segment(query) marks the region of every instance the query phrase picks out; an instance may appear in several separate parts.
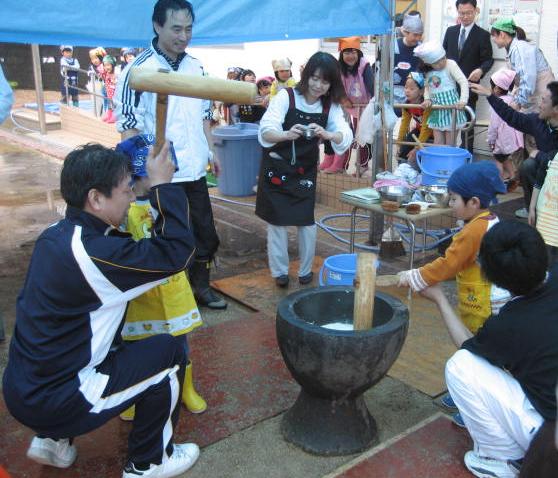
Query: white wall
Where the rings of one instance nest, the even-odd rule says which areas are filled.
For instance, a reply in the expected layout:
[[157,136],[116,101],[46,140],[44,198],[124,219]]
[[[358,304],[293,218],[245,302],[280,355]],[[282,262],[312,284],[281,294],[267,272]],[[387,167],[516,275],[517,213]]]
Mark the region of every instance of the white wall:
[[292,72],[295,78],[299,79],[299,67],[306,62],[310,56],[320,49],[320,40],[314,39],[312,40],[301,40],[247,43],[235,46],[215,47],[196,47],[188,48],[189,53],[200,60],[209,74],[216,77],[226,78],[227,67],[236,66],[253,70],[258,78],[264,76],[273,76],[274,74],[271,64],[272,59],[287,57],[293,62]]
[[[271,61],[278,58],[289,57],[293,63],[292,71],[295,78],[300,79],[299,67],[306,62],[308,58],[318,51],[325,51],[338,58],[338,42],[323,42],[319,39],[310,39],[308,40],[301,40],[246,43],[239,45],[208,47],[194,47],[188,48],[188,52],[202,62],[206,71],[212,76],[226,78],[227,67],[236,66],[253,70],[258,78],[264,76],[274,76]],[[361,47],[365,56],[372,64],[374,60],[374,49],[368,42],[362,42]]]
[[558,15],[558,0],[543,0],[542,8],[541,23],[539,46],[543,52],[547,60],[550,64],[555,75],[558,75],[558,53],[557,49]]

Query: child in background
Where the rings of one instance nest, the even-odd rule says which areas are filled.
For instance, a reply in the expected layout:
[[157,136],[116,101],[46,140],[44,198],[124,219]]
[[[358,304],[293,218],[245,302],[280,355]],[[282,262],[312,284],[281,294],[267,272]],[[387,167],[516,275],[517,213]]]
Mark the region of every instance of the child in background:
[[[259,102],[257,97],[255,104],[245,105],[239,105],[239,112],[240,122],[247,123],[259,123],[259,122],[266,110],[266,108],[261,105],[261,99]],[[256,84],[256,78],[255,73],[251,70],[245,69],[241,75],[241,81],[253,83]]]
[[281,59],[273,60],[272,65],[274,72],[275,76],[275,80],[272,84],[270,92],[270,99],[274,97],[280,90],[288,87],[292,87],[296,86],[297,82],[292,76],[292,70],[291,72],[292,63],[289,58],[283,58]]
[[[172,334],[184,347],[189,356],[187,334],[203,324],[186,273],[183,271],[167,279],[164,283],[129,302],[122,333],[124,340],[132,341],[163,333]],[[156,212],[151,206],[148,197],[150,187],[145,167],[149,146],[154,143],[154,135],[137,135],[118,144],[116,150],[128,156],[132,169],[132,175],[136,200],[130,204],[127,219],[126,229],[137,242],[150,236]],[[207,404],[197,393],[193,385],[192,364],[190,360],[187,365],[182,391],[182,401],[192,413],[201,413],[206,410]],[[120,415],[123,420],[134,420],[134,406]],[[175,153],[171,148],[171,154]]]
[[240,81],[248,82],[256,84],[256,77],[255,73],[252,70],[248,69],[244,69],[240,76]]
[[274,80],[273,77],[266,76],[257,80],[256,85],[258,89],[258,103],[267,108],[269,103],[271,87]]
[[[428,109],[433,105],[457,105],[458,109],[456,123],[456,129],[462,128],[466,122],[466,115],[462,110],[468,102],[469,94],[468,81],[455,61],[446,58],[446,53],[443,47],[437,42],[425,42],[415,48],[414,52],[422,61],[423,65],[419,68],[425,75],[425,89],[423,107]],[[452,123],[452,110],[447,108],[442,110],[433,110],[428,119],[428,125],[433,131],[435,144],[456,145],[451,143]],[[458,93],[457,84],[459,84],[460,94]]]
[[[415,108],[403,108],[401,123],[398,135],[398,141],[415,142],[413,135],[418,138],[419,142],[425,143],[431,139],[432,135],[432,131],[428,124],[428,119],[431,113],[431,109]],[[407,104],[422,104],[424,100],[424,77],[421,73],[415,72],[411,72],[407,77],[404,88],[404,92]],[[413,147],[409,145],[401,145],[399,148],[399,163],[407,162],[416,169],[416,154],[418,147]],[[414,121],[413,129],[411,129],[411,122]]]
[[[369,102],[373,94],[373,74],[370,64],[364,57],[359,36],[339,38],[338,44],[339,58],[338,58],[341,74],[346,96],[343,106],[353,132],[357,131],[361,111]],[[348,168],[353,147],[341,154],[332,154],[331,146],[327,141],[324,145],[324,157],[319,169],[328,174],[343,172]],[[368,168],[368,163],[371,153],[368,145],[360,147],[355,145],[358,149],[359,163],[356,168],[362,173]]]
[[106,97],[106,91],[102,79],[102,75],[104,71],[102,60],[107,53],[103,47],[98,47],[93,49],[89,50],[90,66],[89,64],[88,72],[89,80],[86,87],[88,91],[101,96],[92,96],[92,101],[96,110],[96,116],[101,116],[102,110],[107,111],[106,99],[100,97]]
[[[514,178],[516,174],[516,168],[518,168],[523,158],[523,149],[524,145],[523,134],[510,126],[491,108],[490,118],[487,136],[487,140],[493,153],[498,168],[504,180],[510,180]],[[491,87],[493,94],[501,99],[508,105],[513,102],[513,98],[510,93],[514,87],[514,82],[516,74],[513,70],[505,69],[501,69],[493,74],[490,79]]]
[[116,81],[117,79],[115,71],[116,65],[116,59],[110,55],[106,55],[103,59],[103,70],[102,76],[106,92],[106,96],[108,100],[108,106],[102,118],[103,121],[109,123],[115,123],[116,119],[114,116],[114,105],[112,100],[116,89]]
[[102,74],[104,70],[102,62],[104,58],[107,54],[103,47],[98,47],[93,49],[89,50],[89,55],[91,64],[89,68],[89,71],[93,72],[99,80],[102,79]]
[[[67,94],[72,98],[72,106],[79,107],[79,97],[77,88],[78,84],[78,71],[64,67],[69,67],[80,68],[79,61],[73,57],[73,47],[68,45],[62,45],[60,48],[62,56],[60,62],[62,80],[61,89],[61,104],[67,104],[68,102]],[[65,77],[67,77],[68,83],[67,93],[66,90]]]
[[126,47],[121,49],[121,60],[122,58],[121,66],[121,70],[125,70],[123,69],[134,60],[137,55],[137,50],[134,48]]
[[229,67],[227,70],[227,80],[231,80],[238,81],[240,80],[240,77],[243,71],[243,69],[239,67]]
[[[450,177],[447,184],[450,194],[450,205],[457,218],[465,222],[463,229],[454,236],[444,256],[420,268],[400,272],[399,287],[411,287],[413,291],[419,292],[438,283],[455,278],[457,285],[458,311],[460,318],[468,329],[475,334],[478,330],[491,315],[497,315],[500,309],[510,298],[509,293],[488,282],[482,275],[477,259],[482,238],[491,227],[498,222],[498,217],[488,210],[488,206],[498,193],[506,193],[506,187],[501,178],[497,166],[491,161],[479,161],[474,163],[466,164],[455,170]],[[456,410],[455,405],[449,394],[442,398],[442,403],[446,408]],[[461,416],[457,413],[453,418],[455,423],[463,427]]]

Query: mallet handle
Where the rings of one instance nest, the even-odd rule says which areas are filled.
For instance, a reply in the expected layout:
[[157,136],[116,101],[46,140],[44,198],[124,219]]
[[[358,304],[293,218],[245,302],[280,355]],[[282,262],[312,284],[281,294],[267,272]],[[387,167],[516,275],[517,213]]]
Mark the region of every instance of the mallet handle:
[[157,94],[156,111],[156,135],[154,149],[154,155],[158,154],[163,146],[166,139],[166,123],[167,119],[168,97],[166,94]]
[[372,327],[375,292],[376,274],[376,267],[377,255],[372,253],[359,253],[357,256],[357,269],[354,281],[355,293],[353,318],[354,330],[366,330]]

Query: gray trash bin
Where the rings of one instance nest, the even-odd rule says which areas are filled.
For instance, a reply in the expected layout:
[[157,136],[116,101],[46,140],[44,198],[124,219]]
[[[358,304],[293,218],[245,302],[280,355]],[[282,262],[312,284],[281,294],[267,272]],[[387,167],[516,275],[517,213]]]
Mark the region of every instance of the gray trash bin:
[[262,148],[258,141],[258,133],[259,125],[250,123],[238,123],[233,125],[216,127],[212,131],[214,150],[219,161],[220,171],[217,182],[219,191],[224,195],[233,196],[246,196],[254,194],[253,188],[257,183],[257,179],[262,153]]

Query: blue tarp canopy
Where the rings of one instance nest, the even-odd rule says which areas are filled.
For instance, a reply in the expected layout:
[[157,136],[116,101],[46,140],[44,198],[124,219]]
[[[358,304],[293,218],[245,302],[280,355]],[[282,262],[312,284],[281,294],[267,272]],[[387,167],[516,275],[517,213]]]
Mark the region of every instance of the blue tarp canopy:
[[[192,0],[196,17],[192,45],[212,45],[261,41],[317,38],[375,34],[387,34],[391,29],[390,4],[393,0]],[[73,0],[68,2],[60,0],[1,0],[0,5],[0,41],[5,42],[47,44],[68,44],[78,46],[143,46],[153,34],[151,20],[154,0]]]

